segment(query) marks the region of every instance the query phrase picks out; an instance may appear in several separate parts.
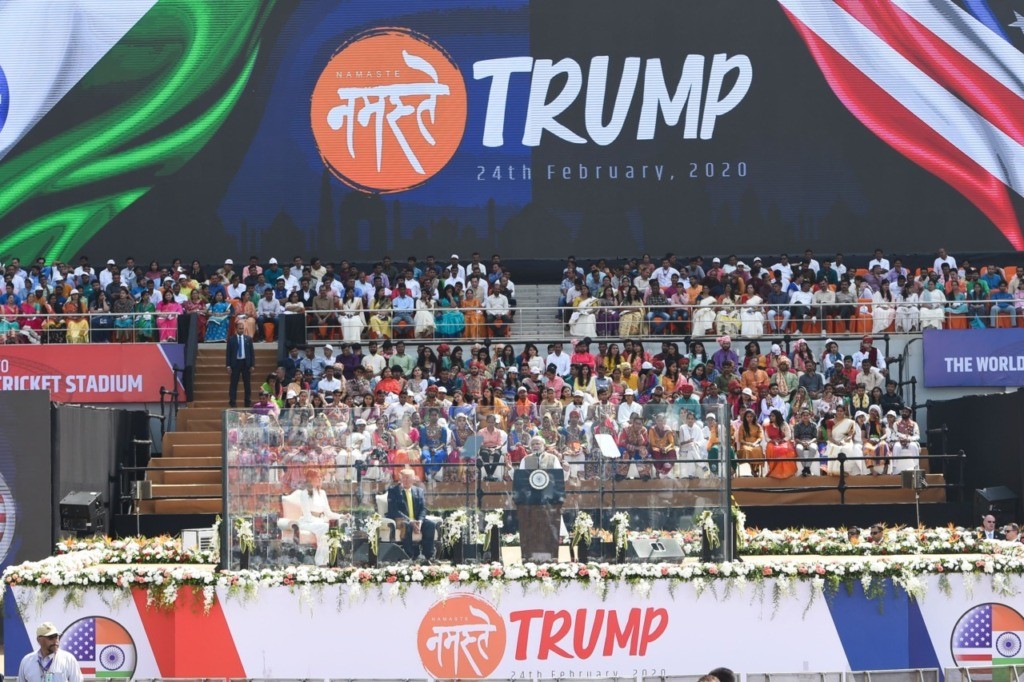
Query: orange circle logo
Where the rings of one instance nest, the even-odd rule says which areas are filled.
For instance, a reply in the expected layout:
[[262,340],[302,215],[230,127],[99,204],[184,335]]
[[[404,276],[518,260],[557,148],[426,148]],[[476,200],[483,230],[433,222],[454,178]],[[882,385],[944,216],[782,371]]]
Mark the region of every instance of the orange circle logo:
[[360,34],[343,44],[332,57],[316,84],[311,97],[311,124],[314,137],[324,163],[338,178],[353,188],[372,192],[389,193],[411,189],[427,181],[448,164],[460,144],[467,120],[467,98],[464,80],[458,67],[444,49],[426,37],[402,28],[378,28]]
[[489,603],[474,595],[463,594],[453,596],[435,604],[429,609],[420,624],[417,636],[418,653],[425,669],[435,679],[480,679],[490,677],[500,663],[506,647],[506,635],[505,624],[501,617]]

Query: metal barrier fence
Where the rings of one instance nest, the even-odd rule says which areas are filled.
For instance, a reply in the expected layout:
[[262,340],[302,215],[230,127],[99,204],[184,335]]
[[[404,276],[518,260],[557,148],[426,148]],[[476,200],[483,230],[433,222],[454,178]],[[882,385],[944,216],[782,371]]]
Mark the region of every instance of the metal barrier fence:
[[[926,668],[897,670],[841,671],[814,671],[771,673],[735,673],[736,682],[941,682],[978,682],[995,680],[1010,682],[1020,679],[1024,670],[1024,666],[981,666],[968,668],[947,668],[943,670]],[[534,682],[576,682],[583,680],[598,682],[697,682],[704,674],[693,674],[686,675],[660,676],[639,674],[635,677],[551,678],[535,678]],[[305,680],[290,678],[145,678],[136,682],[320,682],[321,678]],[[330,678],[322,682],[410,682],[427,679],[425,676],[399,679]],[[490,678],[478,682],[509,682],[504,679]]]
[[925,328],[965,329],[971,326],[1005,327],[1024,326],[1024,308],[969,310],[967,305],[930,307],[926,304],[878,305],[865,300],[849,306],[781,304],[746,305],[739,303],[653,307],[613,304],[576,306],[517,306],[504,311],[482,307],[449,308],[424,307],[406,311],[353,309],[309,310],[261,317],[253,306],[245,310],[225,304],[218,310],[205,309],[199,312],[149,310],[120,313],[91,311],[80,313],[23,313],[0,316],[12,332],[28,328],[44,343],[81,342],[82,334],[91,342],[148,342],[160,339],[180,315],[195,314],[203,342],[220,342],[240,325],[245,333],[259,340],[272,341],[280,332],[281,321],[292,315],[304,315],[308,340],[338,339],[350,342],[378,338],[481,340],[487,338],[533,340],[537,338],[602,337],[655,338],[670,335],[705,337],[727,334],[754,338],[767,335],[820,334],[843,337],[886,332],[917,334]]
[[77,313],[33,314],[4,315],[0,311],[0,343],[58,344],[71,343],[133,343],[178,342],[180,312],[155,310],[119,313],[93,311]]

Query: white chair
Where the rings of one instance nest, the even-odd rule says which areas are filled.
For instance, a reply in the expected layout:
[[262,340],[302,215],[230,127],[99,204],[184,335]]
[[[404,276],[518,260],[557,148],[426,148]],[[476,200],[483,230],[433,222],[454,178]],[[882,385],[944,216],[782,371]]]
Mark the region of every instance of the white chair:
[[282,533],[282,542],[294,543],[297,531],[299,545],[311,545],[315,547],[317,543],[315,535],[311,532],[304,530],[299,530],[298,521],[302,515],[300,499],[300,490],[281,497],[281,515],[277,522],[277,527]]

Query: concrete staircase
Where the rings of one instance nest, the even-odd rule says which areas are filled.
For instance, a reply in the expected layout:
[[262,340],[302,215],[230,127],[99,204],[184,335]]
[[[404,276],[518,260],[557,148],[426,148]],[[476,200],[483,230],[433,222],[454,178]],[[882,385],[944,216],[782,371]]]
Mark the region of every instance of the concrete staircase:
[[[175,430],[166,433],[163,439],[162,456],[151,459],[147,475],[153,486],[153,499],[141,502],[141,514],[222,514],[222,485],[223,417],[228,405],[229,374],[225,368],[224,346],[211,344],[200,348],[196,364],[194,402],[179,410]],[[266,376],[276,368],[276,344],[256,344],[256,365],[252,375],[253,401],[258,397],[258,389]],[[238,398],[240,407],[243,399],[241,384]]]
[[[554,308],[557,304],[560,293],[558,285],[516,285],[516,299],[517,305],[516,322],[512,328],[512,338],[519,340],[530,340],[562,338],[566,336],[563,325],[556,318]],[[548,310],[537,310],[536,307],[548,307]]]

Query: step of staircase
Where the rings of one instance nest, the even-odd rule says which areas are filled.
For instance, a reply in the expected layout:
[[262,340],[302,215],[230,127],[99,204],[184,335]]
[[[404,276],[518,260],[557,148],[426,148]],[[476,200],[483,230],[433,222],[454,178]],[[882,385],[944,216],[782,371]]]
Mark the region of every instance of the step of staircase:
[[153,496],[157,498],[212,497],[221,497],[222,485],[219,483],[198,483],[176,484],[155,484],[152,486]]
[[210,434],[216,436],[216,439],[210,439],[207,443],[197,444],[180,444],[174,445],[163,453],[163,459],[176,459],[181,457],[190,458],[220,458],[222,454],[221,438],[220,434]]
[[157,468],[151,468],[146,477],[155,485],[160,484],[171,484],[175,485],[194,484],[220,484],[222,481],[222,471],[196,471],[192,470],[174,471],[164,471]]
[[140,502],[140,510],[142,514],[223,514],[223,504],[220,498],[184,499],[150,500]]

